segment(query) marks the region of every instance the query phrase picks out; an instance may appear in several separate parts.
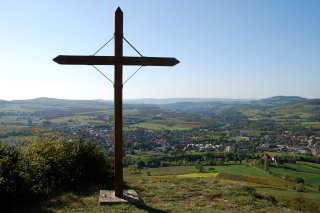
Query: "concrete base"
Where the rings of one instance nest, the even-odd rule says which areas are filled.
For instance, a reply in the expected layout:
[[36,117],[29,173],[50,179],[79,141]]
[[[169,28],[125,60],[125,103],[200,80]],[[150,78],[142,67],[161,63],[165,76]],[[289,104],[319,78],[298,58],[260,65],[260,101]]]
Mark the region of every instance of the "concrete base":
[[113,190],[100,190],[99,203],[99,205],[104,205],[120,203],[137,203],[141,202],[141,201],[136,191],[132,190],[124,190],[123,195],[124,196],[118,197],[115,196],[115,191]]

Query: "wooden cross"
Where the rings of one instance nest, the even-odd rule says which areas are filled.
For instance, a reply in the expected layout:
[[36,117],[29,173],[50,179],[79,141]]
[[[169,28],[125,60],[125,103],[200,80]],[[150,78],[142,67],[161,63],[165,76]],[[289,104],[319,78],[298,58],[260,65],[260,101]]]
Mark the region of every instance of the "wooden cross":
[[115,195],[118,197],[123,196],[123,164],[122,160],[123,148],[123,137],[122,133],[123,127],[123,100],[122,96],[123,82],[123,65],[130,65],[153,66],[173,66],[179,63],[178,59],[172,58],[148,57],[133,57],[123,56],[123,13],[119,6],[115,13],[115,32],[114,36],[115,44],[115,56],[74,56],[60,55],[52,60],[59,64],[70,65],[114,65],[114,113],[115,117],[114,130],[114,169]]

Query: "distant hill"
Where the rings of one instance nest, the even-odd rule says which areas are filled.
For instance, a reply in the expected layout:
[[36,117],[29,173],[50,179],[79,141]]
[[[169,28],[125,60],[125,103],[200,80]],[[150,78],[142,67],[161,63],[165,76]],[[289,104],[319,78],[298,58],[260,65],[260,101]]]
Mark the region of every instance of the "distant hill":
[[130,99],[124,100],[124,102],[129,104],[133,103],[138,104],[166,104],[185,103],[189,103],[208,102],[241,102],[245,101],[244,102],[252,101],[252,99],[237,99],[217,98],[177,98],[161,99],[151,98],[147,98],[145,99]]
[[[124,107],[127,108],[137,107],[148,108],[157,105],[167,108],[176,109],[183,109],[195,111],[206,109],[219,108],[223,109],[232,106],[249,106],[266,107],[283,106],[295,104],[320,105],[320,99],[309,99],[296,96],[276,96],[260,100],[244,99],[234,99],[212,98],[181,98],[159,99],[152,98],[144,99],[130,99],[124,100]],[[38,111],[39,109],[50,108],[62,108],[66,110],[73,108],[80,108],[103,109],[107,108],[109,109],[113,108],[113,100],[80,100],[60,99],[41,97],[40,98],[24,100],[14,100],[10,101],[0,100],[0,105],[13,106],[13,105]]]
[[1,100],[0,100],[0,106],[1,104],[5,104],[9,101]]
[[305,102],[311,99],[304,98],[297,96],[276,96],[272,97],[255,101],[251,102],[254,104],[256,104],[262,106],[276,106],[292,104],[302,103]]

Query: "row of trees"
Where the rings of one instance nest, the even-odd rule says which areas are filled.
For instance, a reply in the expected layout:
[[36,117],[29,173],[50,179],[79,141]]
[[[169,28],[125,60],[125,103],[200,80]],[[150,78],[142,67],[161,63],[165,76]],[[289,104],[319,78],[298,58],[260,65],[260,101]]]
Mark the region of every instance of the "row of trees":
[[137,158],[130,156],[124,158],[124,166],[135,165],[139,168],[146,167],[154,168],[159,167],[173,166],[192,165],[196,165],[200,163],[203,165],[221,165],[227,162],[233,161],[235,163],[241,163],[243,159],[255,158],[251,155],[240,154],[228,152],[208,152],[204,153],[195,153],[175,154],[171,155],[165,154],[158,156],[152,156],[141,158]]

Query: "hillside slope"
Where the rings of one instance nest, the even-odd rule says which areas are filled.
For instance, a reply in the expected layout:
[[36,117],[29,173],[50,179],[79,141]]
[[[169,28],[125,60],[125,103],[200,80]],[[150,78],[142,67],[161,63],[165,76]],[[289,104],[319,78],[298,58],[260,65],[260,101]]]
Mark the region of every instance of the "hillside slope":
[[[112,213],[131,212],[129,213],[151,212],[160,213],[179,212],[183,213],[188,212],[211,213],[209,212],[221,213],[252,212],[285,213],[283,212],[294,213],[298,211],[287,208],[270,196],[257,193],[253,187],[233,182],[220,180],[213,178],[173,178],[169,176],[142,176],[138,177],[128,177],[126,181],[129,187],[136,190],[143,201],[140,205],[125,204],[101,206],[97,205],[98,189],[94,189],[92,194],[78,195],[69,193],[50,200],[39,206],[25,206],[21,212],[34,212],[35,208],[40,212],[53,212],[57,213],[68,212],[91,212],[98,213],[105,212]],[[15,208],[16,213],[21,211]]]

